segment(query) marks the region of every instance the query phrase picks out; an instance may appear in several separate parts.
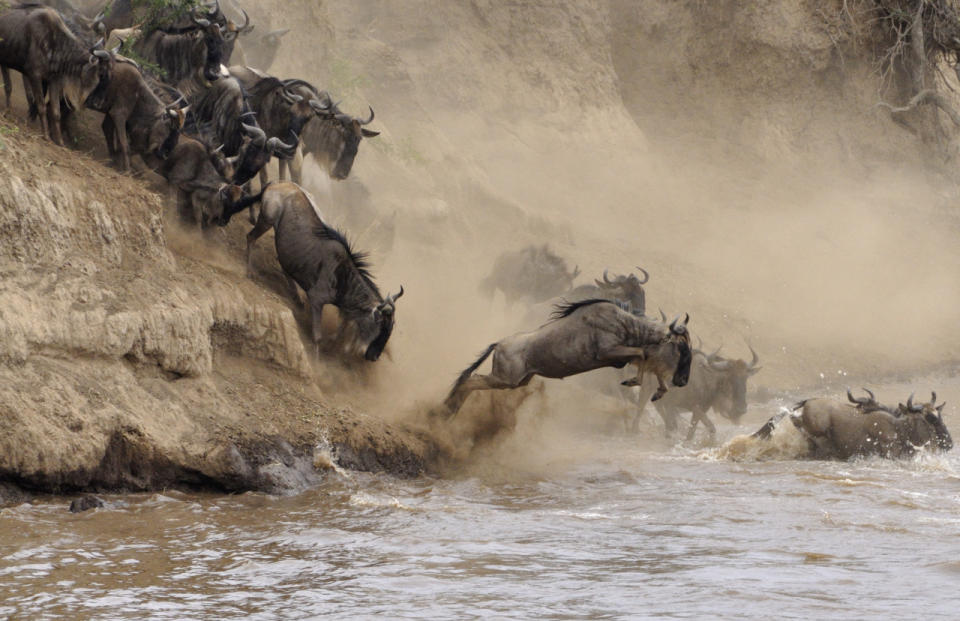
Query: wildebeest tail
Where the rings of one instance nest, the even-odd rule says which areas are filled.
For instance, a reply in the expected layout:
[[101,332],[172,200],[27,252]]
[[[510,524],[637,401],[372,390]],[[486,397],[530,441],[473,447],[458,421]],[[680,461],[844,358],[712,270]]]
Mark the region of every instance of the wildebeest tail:
[[261,201],[264,193],[270,184],[268,183],[262,187],[259,193],[243,197],[229,206],[225,208],[218,222],[220,226],[226,226],[233,215]]
[[452,389],[454,391],[475,371],[490,355],[493,351],[497,344],[498,343],[493,343],[486,348],[486,349],[477,360],[462,372],[456,381]]

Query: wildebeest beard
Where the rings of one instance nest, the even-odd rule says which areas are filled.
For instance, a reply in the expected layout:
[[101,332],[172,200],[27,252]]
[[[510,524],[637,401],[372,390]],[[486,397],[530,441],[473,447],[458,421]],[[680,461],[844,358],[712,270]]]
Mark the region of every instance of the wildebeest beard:
[[679,353],[679,359],[677,367],[672,379],[672,382],[675,386],[682,387],[686,385],[689,379],[690,370],[692,359],[692,352],[689,344],[684,338],[677,342]]
[[365,359],[369,361],[376,361],[382,353],[392,333],[394,323],[392,316],[388,316],[378,313],[379,319],[379,332],[375,338],[368,346],[365,353]]

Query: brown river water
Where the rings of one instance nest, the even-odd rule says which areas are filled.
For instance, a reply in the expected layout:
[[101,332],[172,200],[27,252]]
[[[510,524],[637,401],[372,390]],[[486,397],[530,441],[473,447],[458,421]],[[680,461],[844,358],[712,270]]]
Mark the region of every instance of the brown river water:
[[[106,497],[108,508],[70,515],[65,498],[42,499],[0,511],[0,618],[182,619],[395,618],[861,618],[958,618],[960,574],[960,451],[891,462],[873,458],[844,463],[795,460],[789,454],[796,443],[788,431],[775,434],[773,448],[760,453],[733,437],[751,431],[781,405],[773,402],[753,408],[741,427],[721,422],[717,447],[693,448],[594,430],[566,429],[545,420],[455,472],[412,480],[352,472],[334,473],[322,487],[291,497],[165,493]],[[938,380],[941,394],[960,397],[958,380]],[[887,386],[880,396],[901,394],[907,386]]]

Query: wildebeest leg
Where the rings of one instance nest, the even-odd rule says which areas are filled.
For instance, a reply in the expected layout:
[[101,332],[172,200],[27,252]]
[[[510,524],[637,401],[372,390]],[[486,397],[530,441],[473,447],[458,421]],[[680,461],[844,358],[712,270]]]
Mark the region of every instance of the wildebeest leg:
[[518,382],[503,378],[492,373],[488,375],[472,375],[460,384],[455,392],[449,396],[445,402],[448,411],[455,413],[459,410],[471,392],[478,390],[495,390],[515,388],[525,386],[534,378],[533,374],[527,375]]
[[301,307],[305,306],[303,301],[300,296],[299,287],[294,279],[285,273],[284,274],[289,292],[291,296],[297,305]]
[[288,164],[290,172],[291,180],[299,185],[302,184],[302,176],[303,156],[301,150],[298,146],[292,159],[288,161]]
[[177,209],[181,222],[186,223],[193,223],[193,208],[190,193],[178,188],[177,191]]
[[105,114],[101,125],[109,155],[113,163],[117,165],[117,148],[115,144],[115,124],[110,114]]
[[[116,134],[117,147],[119,147],[121,167],[122,171],[129,172],[131,167],[131,163],[129,153],[129,142],[126,130],[126,118],[118,118],[112,120]],[[111,116],[108,113],[107,117]]]
[[322,326],[321,326],[323,306],[334,301],[335,295],[328,283],[330,282],[328,278],[324,278],[324,274],[322,272],[317,283],[307,291],[307,297],[308,303],[311,313],[311,318],[312,338],[314,343],[316,355],[319,357],[320,349],[320,343],[322,336]]
[[51,137],[55,144],[63,146],[63,139],[61,129],[61,105],[62,85],[60,80],[56,79],[49,84],[47,105],[48,123],[49,129],[51,133]]
[[6,104],[6,109],[9,110],[11,106],[12,85],[9,74],[9,69],[4,66],[0,66],[0,79],[2,79]]
[[[42,82],[37,76],[29,76],[30,90],[38,106],[40,106],[44,100],[42,86]],[[50,137],[47,116],[43,114],[39,114],[42,131],[45,137]]]
[[267,232],[273,226],[264,215],[265,210],[261,209],[260,215],[253,229],[247,235],[246,261],[247,265],[247,276],[252,277],[254,273],[252,261],[252,248],[257,239]]
[[711,437],[715,435],[716,429],[713,423],[709,419],[704,411],[699,410],[692,411],[690,427],[686,439],[688,442],[693,440],[698,423],[702,421],[704,425],[707,429]]

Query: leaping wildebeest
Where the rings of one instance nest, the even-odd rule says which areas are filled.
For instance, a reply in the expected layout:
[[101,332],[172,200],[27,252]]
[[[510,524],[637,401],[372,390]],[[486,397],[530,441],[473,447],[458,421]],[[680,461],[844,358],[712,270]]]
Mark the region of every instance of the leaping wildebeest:
[[936,392],[929,403],[914,404],[912,394],[905,404],[900,403],[894,413],[879,409],[866,411],[860,406],[825,398],[818,398],[802,401],[793,408],[800,414],[783,412],[773,417],[752,436],[761,439],[769,438],[778,422],[789,414],[791,421],[810,443],[810,456],[845,460],[858,456],[876,455],[889,458],[909,457],[923,447],[936,451],[949,451],[953,445],[951,436],[944,423],[942,413],[945,403],[936,406]]
[[[449,417],[456,413],[470,393],[476,390],[506,389],[524,386],[535,376],[559,379],[606,367],[622,368],[629,364],[637,365],[638,377],[645,372],[655,374],[659,387],[652,400],[658,400],[667,390],[664,378],[672,373],[672,385],[680,387],[686,385],[690,374],[691,354],[690,339],[687,327],[689,316],[681,323],[678,318],[668,325],[635,315],[610,300],[592,299],[557,306],[551,321],[534,331],[512,335],[490,345],[476,361],[461,373],[444,403]],[[487,375],[475,375],[475,371],[492,354],[492,372]]]
[[259,194],[238,200],[230,210],[223,213],[219,223],[225,226],[233,214],[257,202],[261,204],[257,222],[247,236],[247,259],[248,275],[252,273],[252,248],[258,238],[273,227],[277,257],[285,275],[292,297],[299,302],[298,286],[306,293],[308,309],[311,313],[312,337],[318,353],[321,339],[321,319],[324,306],[330,304],[337,307],[341,316],[340,332],[335,341],[345,340],[348,329],[354,329],[352,341],[356,350],[362,350],[365,360],[374,361],[379,359],[394,329],[396,302],[405,293],[402,286],[397,294],[383,296],[373,281],[365,255],[353,250],[343,234],[324,222],[311,198],[296,183],[280,181],[267,184]]

